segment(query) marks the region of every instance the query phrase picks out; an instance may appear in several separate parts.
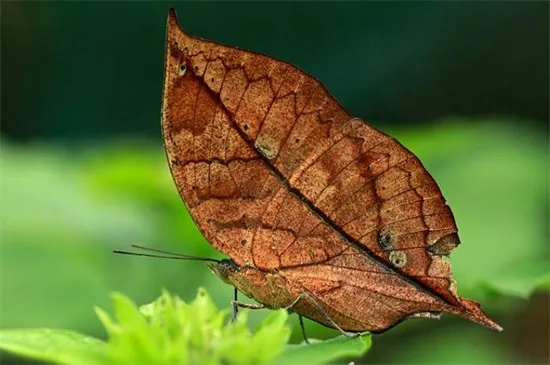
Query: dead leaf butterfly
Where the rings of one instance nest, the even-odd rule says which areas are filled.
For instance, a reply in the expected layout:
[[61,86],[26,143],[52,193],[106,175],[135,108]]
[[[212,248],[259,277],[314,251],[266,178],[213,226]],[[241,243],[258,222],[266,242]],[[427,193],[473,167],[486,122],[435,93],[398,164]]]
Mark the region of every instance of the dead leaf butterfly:
[[484,314],[478,303],[457,296],[449,262],[444,259],[459,243],[454,217],[437,184],[416,156],[394,139],[344,110],[319,81],[292,65],[267,56],[192,37],[178,26],[175,10],[168,14],[167,26],[162,123],[164,143],[173,179],[186,206],[201,232],[212,245],[230,258],[209,265],[220,278],[260,304],[254,307],[286,308],[324,325],[351,332],[381,332],[410,317],[437,317],[442,312],[452,313],[497,331],[502,328]]

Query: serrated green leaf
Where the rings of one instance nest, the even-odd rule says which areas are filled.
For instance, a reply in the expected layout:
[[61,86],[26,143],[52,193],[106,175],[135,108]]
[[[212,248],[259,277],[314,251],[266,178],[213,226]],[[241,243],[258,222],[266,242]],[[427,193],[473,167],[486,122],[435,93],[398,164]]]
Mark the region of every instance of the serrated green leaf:
[[108,313],[106,312],[102,309],[98,307],[95,307],[94,309],[97,316],[104,327],[106,331],[109,336],[114,336],[120,332],[119,326],[115,323]]
[[365,336],[361,339],[337,339],[305,346],[286,347],[291,331],[287,324],[288,314],[284,309],[273,311],[260,323],[256,331],[251,332],[247,326],[248,310],[241,311],[236,321],[224,325],[223,321],[227,316],[227,311],[218,311],[205,289],[200,289],[195,300],[190,305],[165,291],[156,301],[139,309],[128,297],[119,293],[112,294],[115,314],[113,318],[101,308],[96,308],[96,313],[106,329],[109,337],[107,343],[69,331],[42,330],[8,330],[1,332],[0,348],[29,358],[63,364],[95,365],[100,364],[214,364],[236,365],[278,363],[293,364],[307,359],[309,364],[322,364],[341,357],[359,356],[370,347],[370,336]]
[[255,363],[266,363],[270,361],[285,350],[285,346],[290,337],[291,331],[286,324],[289,316],[287,311],[281,309],[271,313],[260,323],[259,327],[254,334],[250,346],[252,348],[261,348],[265,350],[255,352]]

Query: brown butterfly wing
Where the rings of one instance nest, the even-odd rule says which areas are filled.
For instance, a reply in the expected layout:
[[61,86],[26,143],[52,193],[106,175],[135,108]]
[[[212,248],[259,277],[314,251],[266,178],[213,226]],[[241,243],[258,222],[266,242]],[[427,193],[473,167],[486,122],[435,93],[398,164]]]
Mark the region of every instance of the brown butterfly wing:
[[[295,294],[306,291],[314,294],[333,319],[349,330],[382,330],[413,313],[435,311],[452,312],[493,328],[499,327],[488,319],[474,302],[457,297],[450,275],[450,265],[439,256],[448,254],[459,243],[454,219],[436,183],[414,155],[395,140],[347,113],[319,82],[292,65],[261,55],[191,37],[182,32],[172,11],[168,19],[163,114],[163,129],[166,151],[176,185],[199,229],[216,248],[229,256],[240,266],[254,267],[265,272],[277,269]],[[326,325],[326,319],[310,305],[304,304],[297,311]]]

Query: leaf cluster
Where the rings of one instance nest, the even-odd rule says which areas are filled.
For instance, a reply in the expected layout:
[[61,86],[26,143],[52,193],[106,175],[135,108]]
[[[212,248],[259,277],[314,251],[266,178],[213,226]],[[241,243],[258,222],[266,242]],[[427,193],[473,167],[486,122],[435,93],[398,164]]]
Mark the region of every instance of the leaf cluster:
[[155,301],[139,308],[125,295],[118,293],[112,294],[114,317],[97,307],[96,312],[108,335],[108,340],[104,341],[72,331],[46,329],[0,330],[0,349],[32,359],[67,365],[142,364],[176,365],[201,364],[207,365],[284,364],[300,364],[307,359],[309,364],[322,364],[338,358],[349,356],[357,357],[367,351],[371,343],[368,333],[357,339],[338,338],[309,345],[287,345],[291,331],[287,323],[288,313],[283,310],[272,311],[260,324],[255,331],[250,331],[247,322],[247,310],[240,312],[236,320],[227,323],[228,310],[218,310],[205,290],[200,288],[194,302],[188,303],[166,291]]

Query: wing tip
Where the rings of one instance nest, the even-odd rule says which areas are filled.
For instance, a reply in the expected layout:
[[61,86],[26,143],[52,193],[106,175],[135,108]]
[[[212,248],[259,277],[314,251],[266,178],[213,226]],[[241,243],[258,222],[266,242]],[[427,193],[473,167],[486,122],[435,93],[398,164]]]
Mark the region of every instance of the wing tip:
[[461,299],[461,303],[463,307],[462,311],[455,313],[464,318],[472,321],[480,325],[492,330],[496,332],[502,332],[503,328],[498,324],[487,316],[481,308],[480,304],[474,301],[466,299]]
[[174,22],[177,23],[177,13],[175,9],[176,8],[170,8],[168,11],[167,20],[167,24],[174,23]]
[[185,33],[179,23],[176,9],[171,7],[168,11],[166,25],[167,33],[176,32],[178,31],[182,33]]

